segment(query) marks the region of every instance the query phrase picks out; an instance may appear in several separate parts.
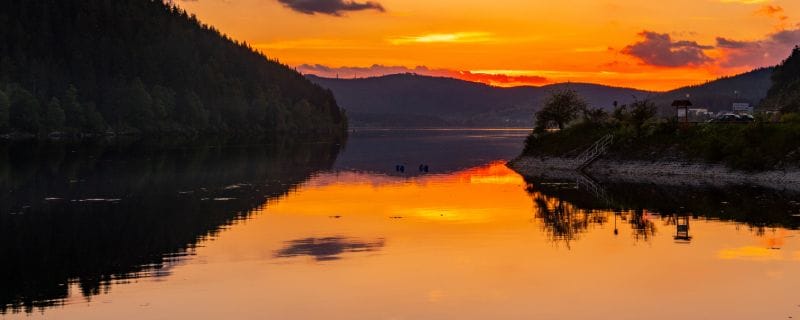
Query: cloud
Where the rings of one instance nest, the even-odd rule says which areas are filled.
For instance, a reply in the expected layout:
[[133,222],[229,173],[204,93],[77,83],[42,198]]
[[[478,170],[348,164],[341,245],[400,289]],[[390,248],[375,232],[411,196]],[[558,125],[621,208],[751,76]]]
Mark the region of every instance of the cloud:
[[678,67],[703,65],[713,60],[703,51],[714,48],[710,46],[701,45],[693,41],[673,41],[670,35],[665,33],[664,34],[648,31],[644,31],[638,34],[644,39],[631,45],[626,46],[622,51],[622,53],[636,57],[644,63],[649,65],[665,67]]
[[515,85],[535,85],[549,83],[550,81],[545,77],[534,75],[512,75],[501,73],[488,73],[472,71],[459,71],[457,78],[464,80],[500,86]]
[[432,69],[425,66],[419,66],[412,68],[401,66],[388,66],[376,64],[368,67],[338,67],[336,68],[318,64],[313,65],[307,64],[297,66],[297,70],[304,74],[311,74],[319,76],[332,78],[337,77],[348,78],[359,77],[373,77],[393,74],[412,73],[429,76],[446,77],[498,86],[537,85],[548,83],[550,82],[547,78],[533,74],[513,74],[501,72],[477,71],[464,71],[444,69]]
[[493,40],[493,34],[485,32],[457,32],[455,33],[440,33],[411,36],[407,36],[389,39],[392,44],[399,45],[413,43],[471,43],[488,42]]
[[781,20],[787,20],[788,16],[785,15],[785,11],[781,6],[773,5],[765,5],[755,11],[755,14],[760,15],[771,17],[775,17]]
[[285,6],[295,11],[305,14],[311,15],[318,14],[322,14],[334,16],[342,16],[345,12],[352,11],[375,10],[381,12],[385,12],[385,8],[380,3],[372,1],[360,2],[353,0],[277,0]]
[[728,39],[721,37],[719,37],[715,40],[717,40],[717,47],[725,49],[741,49],[746,47],[750,44],[749,43],[744,41],[739,41]]
[[789,18],[786,14],[785,10],[781,6],[775,5],[764,5],[754,12],[754,15],[758,16],[762,16],[774,19],[777,21],[776,29],[783,30],[791,26],[789,22]]
[[370,252],[380,250],[384,245],[384,239],[379,239],[373,242],[366,242],[340,237],[327,237],[325,238],[307,238],[290,241],[286,243],[286,247],[275,253],[275,258],[286,258],[302,256],[310,256],[319,261],[340,260],[343,253],[360,252]]
[[717,37],[717,47],[721,51],[723,56],[719,62],[722,67],[748,67],[752,68],[775,65],[779,63],[789,55],[794,47],[800,43],[800,28],[797,29],[783,30],[770,34],[764,39],[749,41],[744,41],[734,40],[722,37]]

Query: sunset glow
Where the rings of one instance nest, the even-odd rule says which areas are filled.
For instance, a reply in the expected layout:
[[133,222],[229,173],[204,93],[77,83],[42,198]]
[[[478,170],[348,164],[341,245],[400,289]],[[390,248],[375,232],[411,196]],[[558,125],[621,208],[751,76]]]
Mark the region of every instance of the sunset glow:
[[564,2],[511,0],[490,3],[474,1],[328,1],[318,2],[279,0],[181,1],[178,5],[238,40],[246,41],[270,57],[297,68],[301,72],[330,77],[364,77],[405,72],[457,78],[500,86],[537,85],[561,82],[588,82],[656,90],[664,90],[714,79],[776,64],[788,56],[791,48],[800,42],[800,18],[791,14],[800,11],[800,2],[785,0],[684,0],[648,3],[629,0],[607,1],[580,0]]

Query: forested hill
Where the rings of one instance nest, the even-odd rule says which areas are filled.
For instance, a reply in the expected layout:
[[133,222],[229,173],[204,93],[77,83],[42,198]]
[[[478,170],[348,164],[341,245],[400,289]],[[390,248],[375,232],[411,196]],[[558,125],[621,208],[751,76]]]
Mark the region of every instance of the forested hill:
[[773,110],[779,110],[785,113],[795,113],[800,112],[800,47],[795,47],[791,55],[783,63],[776,67],[772,77],[773,84],[768,93],[762,107]]
[[331,92],[314,84],[292,69],[260,54],[244,43],[236,42],[182,10],[158,0],[0,0],[0,112],[0,135],[11,132],[43,135],[55,131],[71,133],[121,132],[162,133],[214,133],[315,132],[320,133],[343,132],[346,121]]
[[757,107],[765,97],[772,84],[770,78],[775,68],[768,68],[762,68],[734,76],[725,77],[699,85],[689,86],[672,90],[655,96],[653,100],[660,109],[670,114],[674,113],[674,108],[670,106],[674,100],[686,99],[687,94],[696,107],[707,108],[712,111],[730,111],[734,102],[745,102]]
[[407,127],[428,127],[451,126],[482,127],[533,127],[533,115],[547,96],[554,92],[567,88],[577,91],[593,107],[611,110],[614,100],[626,104],[636,98],[643,99],[653,93],[634,89],[610,87],[601,85],[578,83],[565,83],[536,87],[523,87],[503,88],[451,78],[435,77],[412,74],[395,74],[377,77],[354,79],[333,79],[307,75],[311,80],[333,91],[342,107],[346,109],[353,126]]

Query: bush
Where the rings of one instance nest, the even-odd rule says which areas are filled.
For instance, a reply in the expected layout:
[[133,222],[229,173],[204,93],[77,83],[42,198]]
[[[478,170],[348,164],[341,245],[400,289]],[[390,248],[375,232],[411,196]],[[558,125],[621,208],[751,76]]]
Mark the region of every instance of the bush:
[[615,141],[607,157],[623,160],[674,160],[679,159],[702,162],[723,164],[733,169],[748,171],[760,171],[800,165],[800,117],[786,115],[783,123],[768,123],[756,122],[748,124],[702,124],[685,128],[674,121],[657,122],[652,119],[646,121],[638,128],[627,116],[623,121],[598,125],[591,124],[587,122],[567,128],[559,132],[541,135],[532,135],[528,138],[524,154],[538,156],[573,157],[605,134],[614,133]]

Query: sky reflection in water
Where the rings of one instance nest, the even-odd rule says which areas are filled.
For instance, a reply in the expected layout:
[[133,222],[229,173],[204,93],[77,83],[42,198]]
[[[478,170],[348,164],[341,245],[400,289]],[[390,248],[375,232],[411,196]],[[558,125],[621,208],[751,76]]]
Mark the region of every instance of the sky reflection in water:
[[[633,209],[604,209],[590,198],[577,197],[574,181],[548,182],[526,181],[498,160],[432,174],[395,175],[391,155],[386,156],[385,166],[358,168],[346,153],[333,170],[317,174],[286,195],[255,210],[248,218],[199,243],[193,255],[158,281],[141,277],[88,300],[74,293],[63,306],[28,315],[6,314],[6,318],[42,316],[55,319],[221,319],[613,319],[781,319],[800,315],[800,296],[794,294],[800,286],[800,243],[791,209],[778,205],[780,218],[761,222],[720,203],[704,212],[669,212],[670,204],[646,204],[647,209],[625,204]],[[626,187],[610,187],[611,192],[626,192]]]

